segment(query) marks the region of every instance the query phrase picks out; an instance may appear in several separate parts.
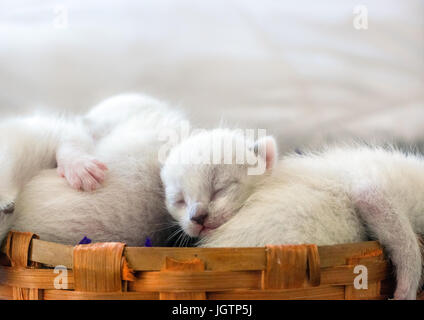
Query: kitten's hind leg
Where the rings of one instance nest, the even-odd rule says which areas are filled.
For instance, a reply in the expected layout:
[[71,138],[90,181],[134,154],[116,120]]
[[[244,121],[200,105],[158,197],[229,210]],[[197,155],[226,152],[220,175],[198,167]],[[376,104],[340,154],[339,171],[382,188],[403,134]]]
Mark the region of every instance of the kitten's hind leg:
[[3,205],[0,204],[0,213],[9,214],[13,213],[15,208],[15,202],[13,201],[11,202],[9,202]]
[[3,164],[5,163],[0,163],[0,214],[10,214],[14,212],[16,198],[19,192],[19,187],[18,179],[14,179],[13,166],[8,167]]
[[394,299],[416,299],[416,295],[421,281],[422,263],[422,259],[419,241],[406,214],[402,212],[396,212],[388,199],[375,187],[371,186],[372,187],[362,188],[353,194],[354,203],[367,228],[386,250],[395,268],[397,282],[397,286],[394,295]]
[[[0,179],[0,214],[10,214],[14,212],[15,205],[15,201],[18,193],[18,189],[15,187],[13,187],[14,184],[12,180],[7,178],[4,174],[2,179]],[[0,170],[2,169],[1,167]]]

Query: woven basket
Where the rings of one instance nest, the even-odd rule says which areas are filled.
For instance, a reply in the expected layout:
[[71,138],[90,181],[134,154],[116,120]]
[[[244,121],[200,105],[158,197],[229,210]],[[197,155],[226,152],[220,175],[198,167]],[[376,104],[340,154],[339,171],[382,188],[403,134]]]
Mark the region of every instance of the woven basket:
[[[69,246],[40,240],[33,233],[10,232],[2,248],[3,254],[0,269],[0,298],[24,300],[31,299],[51,300],[74,299],[236,299],[385,299],[391,296],[393,289],[392,272],[377,241],[330,246],[299,245],[270,246],[255,248],[161,248],[127,247],[122,243],[98,243],[86,245]],[[354,272],[357,265],[366,266],[368,273],[368,289],[354,289],[354,280],[359,274]]]

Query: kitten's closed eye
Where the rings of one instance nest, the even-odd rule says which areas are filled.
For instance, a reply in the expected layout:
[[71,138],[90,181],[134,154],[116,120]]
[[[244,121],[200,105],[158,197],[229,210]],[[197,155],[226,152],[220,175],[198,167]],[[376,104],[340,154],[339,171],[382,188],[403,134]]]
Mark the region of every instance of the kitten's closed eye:
[[226,188],[225,187],[214,191],[211,198],[211,201],[215,200],[215,199],[221,195]]
[[181,207],[186,205],[185,199],[184,198],[181,198],[177,199],[175,202],[174,200],[174,204],[175,206],[179,206]]
[[230,187],[235,185],[238,184],[238,181],[233,181],[231,182],[225,186],[217,189],[214,191],[211,197],[211,201],[212,201],[224,194]]

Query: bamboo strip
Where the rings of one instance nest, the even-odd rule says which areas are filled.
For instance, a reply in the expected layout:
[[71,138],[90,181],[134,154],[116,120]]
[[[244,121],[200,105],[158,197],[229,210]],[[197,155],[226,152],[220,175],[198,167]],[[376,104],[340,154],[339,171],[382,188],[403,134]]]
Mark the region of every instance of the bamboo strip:
[[[51,289],[55,289],[54,283],[55,279],[58,275],[53,272],[53,269],[33,269],[10,267],[0,266],[0,274],[1,284],[10,286],[26,288]],[[68,271],[68,288],[73,290],[74,284],[74,279],[72,271]]]
[[318,287],[313,287],[292,289],[276,290],[240,290],[216,292],[209,292],[207,295],[208,300],[289,300],[340,300],[344,299],[345,291],[344,286],[322,286]]
[[353,285],[349,286],[345,286],[345,295],[344,299],[347,300],[373,300],[380,299],[381,294],[380,293],[381,289],[380,282],[376,281],[378,282],[368,282],[367,289],[355,289]]
[[[187,261],[183,261],[183,262],[172,259],[171,258],[167,258],[162,272],[188,271],[197,271],[201,272],[206,270],[203,262],[199,259],[194,259]],[[206,300],[206,292],[185,292],[181,293],[171,292],[161,292],[159,296],[160,300]]]
[[93,292],[114,292],[122,290],[122,274],[121,276],[122,257],[125,244],[110,242],[108,243],[99,243],[83,245],[79,245],[74,248],[73,257],[74,286],[76,291]]
[[[352,285],[354,280],[358,275],[354,273],[354,265],[347,265],[343,266],[329,267],[321,269],[321,285]],[[368,272],[368,281],[371,282],[384,280],[388,279],[391,275],[390,269],[388,263],[384,261],[369,261],[365,263],[361,263],[367,268]]]
[[159,272],[153,271],[151,272],[141,272],[137,276],[137,280],[133,282],[129,283],[129,291],[156,291],[165,292],[169,291],[190,292],[218,291],[222,290],[241,289],[259,289],[261,282],[261,271],[246,271],[224,272],[209,271],[203,272],[184,271],[166,272]]
[[267,265],[266,269],[263,273],[262,282],[262,289],[282,289],[299,288],[306,285],[307,277],[308,251],[308,247],[303,245],[289,245],[281,246],[274,245],[266,247],[267,259]]
[[24,267],[28,267],[29,257],[29,249],[33,238],[39,238],[35,234],[27,232],[9,232],[6,239],[5,252],[11,262],[12,266]]
[[157,271],[161,269],[167,257],[176,260],[185,261],[197,258],[205,262],[205,266],[206,270],[221,271],[243,271],[264,270],[266,261],[265,256],[265,248],[261,247],[255,248],[166,248],[156,247],[150,248],[126,247],[125,254],[130,265],[134,270],[145,271]]
[[63,290],[44,290],[44,300],[159,300],[159,292],[86,292]]
[[[156,247],[150,248],[126,247],[124,252],[129,264],[131,268],[137,271],[157,271],[161,270],[166,257],[184,261],[195,258],[199,258],[206,263],[206,270],[223,271],[245,271],[264,270],[266,266],[266,253],[264,247],[256,248],[170,248]],[[361,255],[367,252],[382,248],[377,242],[373,241],[366,242],[317,247],[320,258],[320,263],[322,268],[340,265],[344,265],[347,258],[357,255]],[[72,254],[73,246],[59,244],[33,239],[32,242],[32,249],[30,253],[30,260],[38,262],[48,266],[64,265],[72,269]]]
[[72,269],[73,265],[73,251],[74,247],[69,245],[65,245],[52,242],[42,241],[44,240],[33,239],[30,253],[30,257],[31,261],[35,261],[41,263],[45,265],[54,267],[60,265],[66,266],[68,269]]
[[3,285],[4,284],[0,285],[0,299],[3,300],[9,300],[13,299],[13,290],[11,286]]
[[[5,248],[6,254],[9,259],[11,266],[17,269],[22,268],[22,269],[26,268],[30,266],[34,267],[38,267],[38,264],[29,260],[29,254],[31,243],[33,238],[38,238],[38,236],[32,233],[28,232],[9,232],[6,239],[6,243]],[[13,300],[38,300],[42,298],[42,292],[37,288],[28,288],[20,286],[15,286],[12,288]]]
[[321,268],[320,257],[318,251],[318,247],[315,245],[309,245],[308,248],[308,259],[307,257],[308,263],[308,275],[309,285],[314,287],[320,285],[321,277]]

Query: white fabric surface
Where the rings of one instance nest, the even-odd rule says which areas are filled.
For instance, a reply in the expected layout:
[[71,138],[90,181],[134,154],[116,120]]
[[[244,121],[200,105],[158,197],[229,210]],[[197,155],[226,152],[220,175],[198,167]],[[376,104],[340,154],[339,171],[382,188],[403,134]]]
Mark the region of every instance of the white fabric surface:
[[[81,112],[91,105],[112,94],[131,91],[146,92],[182,106],[199,127],[214,127],[224,118],[226,124],[252,128],[265,128],[276,135],[283,149],[304,144],[317,144],[326,139],[351,135],[372,139],[403,139],[414,142],[424,136],[424,0],[366,0],[359,2],[347,0],[300,0],[292,1],[220,0],[208,1],[188,0],[110,1],[56,0],[23,1],[1,0],[0,8],[0,116],[25,113],[35,108]],[[356,30],[352,24],[354,7],[360,3],[368,8],[369,30]],[[69,23],[64,29],[56,26],[64,11]]]

